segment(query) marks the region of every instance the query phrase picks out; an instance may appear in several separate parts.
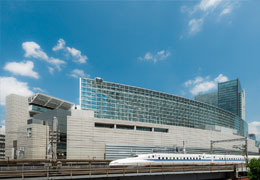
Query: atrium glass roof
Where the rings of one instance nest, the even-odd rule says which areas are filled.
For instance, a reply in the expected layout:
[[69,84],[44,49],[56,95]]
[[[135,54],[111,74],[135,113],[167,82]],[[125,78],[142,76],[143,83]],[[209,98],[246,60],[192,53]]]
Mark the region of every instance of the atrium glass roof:
[[70,102],[56,98],[54,97],[39,93],[38,93],[34,95],[30,97],[29,98],[29,104],[33,104],[37,105],[51,109],[58,109],[58,108],[66,110],[72,109],[71,108],[74,104]]

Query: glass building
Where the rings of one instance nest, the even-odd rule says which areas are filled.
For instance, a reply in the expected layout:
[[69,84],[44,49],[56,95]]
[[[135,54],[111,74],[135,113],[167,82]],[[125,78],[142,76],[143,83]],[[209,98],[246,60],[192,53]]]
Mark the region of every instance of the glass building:
[[223,82],[218,84],[218,106],[221,108],[231,112],[244,119],[244,114],[245,108],[244,110],[245,98],[245,94],[241,87],[240,83],[238,79],[234,80],[228,81],[227,82]]
[[197,101],[199,101],[209,104],[216,106],[218,106],[218,96],[217,92],[213,92],[213,93],[202,94],[201,96],[201,94],[194,97],[196,98],[193,98]]
[[161,124],[194,128],[200,128],[212,126],[212,127],[219,126],[229,128],[235,130],[240,136],[247,136],[247,123],[238,116],[221,108],[204,103],[169,94],[151,90],[126,85],[103,81],[101,78],[92,79],[84,78],[80,78],[80,105],[83,110],[93,110],[95,118],[113,119],[144,122],[157,124]]

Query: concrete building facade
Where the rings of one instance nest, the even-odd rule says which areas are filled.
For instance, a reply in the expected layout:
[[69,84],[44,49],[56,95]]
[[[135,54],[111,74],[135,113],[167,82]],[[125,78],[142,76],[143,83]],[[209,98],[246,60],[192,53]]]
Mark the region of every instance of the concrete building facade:
[[[94,116],[94,112],[86,110],[72,110],[71,116],[68,116],[67,147],[67,159],[115,159],[130,156],[131,154],[140,153],[138,150],[142,147],[143,148],[141,153],[150,153],[157,149],[163,149],[166,147],[182,147],[185,142],[186,153],[209,153],[210,145],[210,140],[220,140],[241,138],[241,136],[234,134],[232,130],[227,128],[219,127],[214,130],[210,129],[201,129],[167,125],[161,125],[143,122],[116,120],[96,118]],[[214,153],[223,154],[241,154],[242,152],[233,148],[233,145],[240,145],[245,143],[243,142],[236,142],[232,143],[221,143],[214,146]],[[258,154],[258,149],[255,145],[255,141],[248,139],[249,153],[252,154]],[[160,129],[161,131],[156,131],[156,129]]]
[[[29,159],[64,158],[71,159],[114,159],[131,156],[132,154],[158,152],[164,151],[175,152],[181,152],[184,148],[187,153],[210,153],[210,140],[222,140],[248,137],[247,123],[237,115],[233,113],[215,106],[177,96],[151,90],[108,82],[103,81],[101,78],[91,79],[82,78],[80,81],[80,109],[73,109],[73,103],[40,93],[30,97],[25,97],[12,94],[6,97],[6,158]],[[244,142],[236,142],[234,143],[224,143],[214,146],[214,153],[221,154],[241,154],[241,151],[233,148],[233,145],[243,145]],[[258,154],[258,149],[255,145],[255,141],[249,138],[248,143],[249,154]]]
[[[6,144],[5,146],[6,158],[15,159],[42,159],[49,158],[51,154],[53,141],[53,137],[55,136],[55,142],[57,146],[57,156],[61,156],[61,158],[66,158],[66,132],[67,122],[66,118],[69,113],[70,115],[70,110],[73,105],[73,103],[49,96],[42,94],[38,93],[30,97],[26,97],[18,95],[13,94],[6,96]],[[53,132],[53,117],[58,117],[60,121],[58,126],[57,131]]]

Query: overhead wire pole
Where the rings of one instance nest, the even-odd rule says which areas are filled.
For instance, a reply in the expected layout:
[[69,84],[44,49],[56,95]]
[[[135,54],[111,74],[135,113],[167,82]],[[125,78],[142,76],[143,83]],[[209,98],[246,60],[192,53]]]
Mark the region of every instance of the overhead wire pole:
[[213,153],[213,145],[216,143],[228,142],[241,141],[245,141],[245,143],[243,151],[245,153],[246,159],[246,163],[248,163],[248,138],[246,137],[242,138],[232,139],[223,140],[219,140],[215,141],[211,140],[210,143],[210,151],[212,155]]
[[246,136],[245,141],[245,150],[246,160],[246,164],[248,164],[248,138]]

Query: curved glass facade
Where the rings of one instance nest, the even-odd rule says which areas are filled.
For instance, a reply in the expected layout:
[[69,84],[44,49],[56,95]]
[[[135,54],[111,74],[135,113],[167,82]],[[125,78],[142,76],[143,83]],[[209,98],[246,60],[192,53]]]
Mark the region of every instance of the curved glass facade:
[[131,86],[108,82],[106,82],[99,78],[93,79],[82,78],[80,81],[80,102],[82,110],[94,110],[96,118],[119,119],[119,120],[136,121],[159,124],[189,127],[192,128],[202,128],[207,125],[212,126],[219,126],[236,130],[239,135],[243,136],[247,136],[247,123],[238,116],[232,113],[217,107],[200,102],[169,94],[146,89]]

